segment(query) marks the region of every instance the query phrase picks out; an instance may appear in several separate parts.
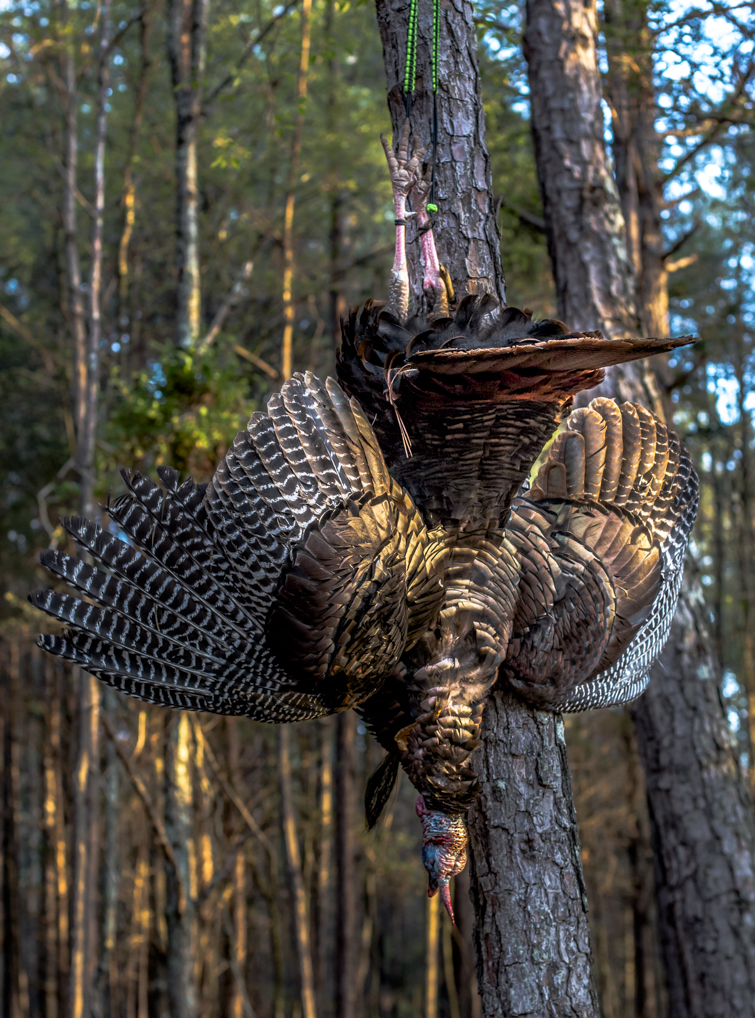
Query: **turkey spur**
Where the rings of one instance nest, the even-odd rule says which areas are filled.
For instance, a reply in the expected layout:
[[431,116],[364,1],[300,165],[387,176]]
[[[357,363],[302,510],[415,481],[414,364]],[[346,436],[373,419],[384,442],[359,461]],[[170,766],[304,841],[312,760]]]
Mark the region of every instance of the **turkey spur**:
[[[427,302],[433,313],[409,318],[403,243],[407,194],[416,186],[414,210],[423,211],[420,166],[401,147],[390,165],[397,201],[397,254],[388,306],[371,303],[345,320],[335,380],[295,374],[251,419],[205,486],[160,467],[161,486],[138,474],[124,474],[128,492],[106,507],[118,536],[78,516],[63,521],[66,530],[87,554],[87,562],[51,549],[42,563],[70,588],[34,592],[31,601],[65,626],[39,639],[42,648],[75,662],[118,690],[156,704],[285,723],[356,708],[388,754],[367,785],[367,823],[374,825],[402,766],[416,788],[430,895],[439,891],[451,914],[449,882],[466,861],[465,815],[477,792],[472,763],[486,698],[496,680],[541,709],[572,711],[625,702],[641,692],[670,627],[697,500],[697,480],[686,449],[672,431],[643,407],[600,398],[570,414],[574,394],[601,382],[604,367],[676,348],[689,340],[606,340],[598,333],[578,334],[482,296],[455,301],[434,250],[431,225],[422,234]],[[541,464],[530,489],[525,482],[540,456]]]

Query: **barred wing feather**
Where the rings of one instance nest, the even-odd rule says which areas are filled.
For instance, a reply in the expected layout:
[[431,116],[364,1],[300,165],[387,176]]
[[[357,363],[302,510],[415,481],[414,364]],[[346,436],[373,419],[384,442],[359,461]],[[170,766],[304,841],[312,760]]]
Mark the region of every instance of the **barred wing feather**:
[[375,691],[437,608],[443,589],[426,565],[427,530],[409,495],[390,477],[373,432],[356,400],[349,400],[333,380],[323,383],[310,373],[292,378],[238,436],[208,486],[179,481],[176,471],[160,469],[164,489],[139,474],[125,475],[128,493],[107,507],[126,541],[79,517],[65,521],[66,529],[95,565],[53,550],[42,555],[48,569],[88,599],[48,590],[30,595],[34,604],[67,626],[62,635],[41,636],[42,648],[76,662],[111,685],[141,699],[181,708],[245,715],[272,722],[297,721],[358,705]]
[[674,432],[642,406],[600,398],[573,413],[551,446],[531,490],[517,501],[510,522],[510,534],[520,553],[521,573],[513,632],[501,674],[527,699],[561,711],[577,711],[627,702],[640,694],[647,684],[649,669],[665,643],[676,606],[683,569],[683,559],[697,508],[698,482],[687,451]]

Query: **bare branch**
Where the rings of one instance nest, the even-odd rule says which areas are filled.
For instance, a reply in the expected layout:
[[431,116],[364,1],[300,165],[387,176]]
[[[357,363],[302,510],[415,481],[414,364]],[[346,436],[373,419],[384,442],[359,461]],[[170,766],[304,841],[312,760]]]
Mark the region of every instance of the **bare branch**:
[[545,233],[545,220],[531,213],[505,198],[503,195],[499,195],[496,200],[496,218],[501,207],[503,207],[517,216],[522,224],[540,233]]
[[197,347],[197,354],[201,355],[208,349],[220,331],[228,314],[242,295],[244,284],[251,276],[254,262],[250,260],[245,263],[223,302],[214,317],[209,330]]
[[[680,236],[661,256],[664,262],[678,252],[691,237],[694,236],[701,226],[700,222],[696,222],[691,228]],[[671,271],[668,266],[667,270]]]
[[173,848],[169,840],[163,824],[131,759],[125,752],[118,738],[106,713],[102,711],[101,719],[107,735],[111,740],[118,756],[126,770],[137,794],[141,800],[148,818],[152,825],[158,841],[174,869],[175,875],[179,888],[179,910],[182,914],[186,907],[186,890],[181,879],[181,872],[178,865]]
[[235,69],[224,78],[210,93],[204,102],[202,111],[204,115],[217,96],[235,80],[254,49],[272,30],[281,20],[297,6],[300,0],[290,0],[290,2],[257,33],[248,40],[236,65]]

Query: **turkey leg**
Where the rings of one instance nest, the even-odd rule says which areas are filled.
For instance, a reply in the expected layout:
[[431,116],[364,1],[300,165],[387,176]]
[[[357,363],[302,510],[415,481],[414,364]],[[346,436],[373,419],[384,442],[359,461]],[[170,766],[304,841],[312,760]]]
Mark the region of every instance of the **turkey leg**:
[[394,198],[396,234],[394,262],[390,279],[388,308],[403,324],[409,316],[409,278],[406,248],[407,197],[409,192],[415,185],[424,150],[420,149],[409,158],[409,137],[410,125],[408,121],[404,125],[398,147],[398,153],[394,153],[386,138],[381,133],[381,140],[387,159]]

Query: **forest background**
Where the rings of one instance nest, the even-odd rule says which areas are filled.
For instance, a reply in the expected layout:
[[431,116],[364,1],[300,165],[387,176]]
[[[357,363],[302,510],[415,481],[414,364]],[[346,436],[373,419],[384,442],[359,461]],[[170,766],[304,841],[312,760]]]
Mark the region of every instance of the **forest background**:
[[[3,709],[0,943],[3,1015],[71,1014],[77,959],[74,875],[78,679],[31,648],[39,621],[26,606],[25,592],[45,581],[35,561],[40,548],[67,545],[58,517],[78,509],[91,479],[99,502],[123,490],[118,468],[172,464],[205,481],[237,430],[278,386],[288,356],[296,369],[332,373],[339,317],[350,306],[387,293],[394,215],[379,134],[389,128],[380,40],[371,3],[298,0],[278,7],[261,0],[67,3],[4,3],[0,16],[0,430]],[[296,823],[300,882],[319,1014],[343,1013],[345,972],[364,1016],[477,1015],[468,871],[455,888],[459,927],[436,926],[426,903],[412,790],[403,782],[378,833],[366,835],[357,798],[380,753],[354,718],[300,725],[290,733],[291,779],[285,786],[274,732],[250,721],[203,716],[183,720],[108,693],[103,701],[90,846],[97,879],[82,929],[90,939],[87,1009],[128,1018],[178,1013],[168,991],[168,963],[178,924],[190,936],[194,1002],[203,1016],[302,1014],[295,940],[302,926],[286,877],[285,822]],[[703,342],[663,368],[664,391],[701,474],[702,498],[693,551],[707,601],[731,728],[743,769],[752,772],[755,610],[753,433],[753,266],[752,11],[748,4],[641,4],[651,21],[664,250],[672,334],[696,332]],[[605,1018],[664,1018],[666,1007],[654,919],[652,855],[642,776],[627,710],[615,709],[567,719],[567,736],[589,898],[596,981]],[[528,119],[529,99],[519,6],[478,2],[479,57],[509,302],[549,316],[556,310]],[[172,902],[172,830],[166,830],[166,768],[181,790],[189,909]],[[87,477],[77,467],[77,377],[82,350],[95,371],[92,464]],[[195,201],[196,244],[176,240],[176,208]],[[197,173],[176,174],[176,118]],[[171,730],[181,725],[185,759],[170,757]],[[68,281],[77,263],[81,282],[73,294]],[[185,35],[175,28],[182,12],[190,14]]]

